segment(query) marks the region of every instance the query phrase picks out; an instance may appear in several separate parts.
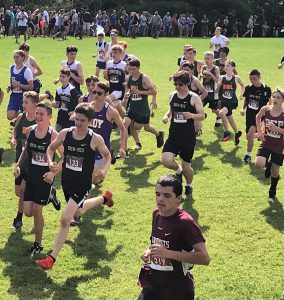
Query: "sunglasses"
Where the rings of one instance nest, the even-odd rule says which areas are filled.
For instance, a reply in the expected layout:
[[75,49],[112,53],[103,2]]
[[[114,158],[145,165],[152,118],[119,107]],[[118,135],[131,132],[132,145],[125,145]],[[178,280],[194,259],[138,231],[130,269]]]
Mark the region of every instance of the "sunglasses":
[[102,96],[103,94],[103,92],[94,90],[93,93],[93,94],[97,94],[98,96]]
[[184,86],[186,84],[174,82],[173,84],[176,86]]

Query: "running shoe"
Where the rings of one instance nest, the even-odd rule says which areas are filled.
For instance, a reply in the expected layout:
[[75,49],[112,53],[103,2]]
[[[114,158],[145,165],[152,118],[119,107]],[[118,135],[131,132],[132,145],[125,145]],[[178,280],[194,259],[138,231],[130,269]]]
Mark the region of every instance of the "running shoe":
[[1,164],[3,160],[4,148],[0,148],[0,162]]
[[200,130],[196,132],[196,136],[201,136],[203,133],[201,129]]
[[175,175],[182,184],[183,174],[183,172],[179,173],[180,174],[176,173]]
[[16,229],[20,229],[23,225],[23,224],[22,220],[15,218],[14,218],[12,226],[12,228]]
[[48,96],[47,99],[51,101],[55,100],[54,99],[54,97],[48,89],[46,92],[45,90],[45,94],[49,95]]
[[193,190],[192,186],[186,185],[185,188],[185,195],[191,195]]
[[59,199],[57,198],[56,193],[56,188],[53,186],[52,185],[50,195],[48,201],[48,203],[52,203],[55,209],[59,211],[61,208],[61,204]]
[[223,136],[222,141],[226,142],[227,141],[230,139],[230,132],[229,131],[225,131]]
[[243,132],[239,131],[235,134],[235,144],[236,146],[239,145],[240,141],[240,136],[241,138],[242,133]]
[[111,158],[111,164],[115,164],[116,162],[116,157],[114,153],[114,149],[111,148],[110,150]]
[[47,270],[52,269],[53,266],[55,262],[55,259],[49,255],[48,255],[43,259],[34,261],[36,265],[44,270]]
[[270,188],[269,193],[269,198],[274,199],[276,196],[276,190]]
[[81,217],[80,216],[78,217],[74,217],[70,222],[70,226],[74,226],[72,227],[76,226],[80,226],[79,225],[81,222]]
[[105,205],[109,207],[112,207],[114,204],[114,202],[112,198],[113,195],[112,194],[110,191],[106,191],[101,195],[103,196],[105,201],[103,205]]
[[16,121],[11,121],[10,124],[11,127],[15,127]]
[[142,144],[140,143],[136,143],[135,148],[135,150],[141,150],[142,146]]
[[157,143],[157,148],[161,148],[163,146],[164,142],[164,133],[163,131],[159,131],[159,135],[157,137],[156,135]]
[[221,126],[222,124],[222,119],[217,117],[215,123],[215,128],[217,128]]
[[30,252],[32,254],[36,254],[40,253],[43,249],[43,248],[38,242],[34,242],[33,246],[31,247]]
[[242,163],[246,164],[250,164],[251,162],[251,156],[247,155],[246,154],[242,160]]
[[271,175],[271,168],[272,164],[271,161],[268,161],[266,165],[265,174],[264,173],[265,177],[265,178],[269,178]]
[[[120,154],[118,153],[116,157],[116,159],[121,159],[122,158]],[[129,158],[129,153],[130,152],[126,151],[125,150],[126,154],[125,158]]]

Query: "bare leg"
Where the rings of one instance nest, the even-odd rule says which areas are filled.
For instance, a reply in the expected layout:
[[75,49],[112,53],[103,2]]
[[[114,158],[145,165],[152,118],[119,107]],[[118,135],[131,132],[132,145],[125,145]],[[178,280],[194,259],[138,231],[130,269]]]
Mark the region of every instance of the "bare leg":
[[38,204],[33,203],[33,211],[34,219],[35,237],[35,242],[38,242],[40,245],[42,241],[42,236],[44,224],[44,220],[42,212],[43,208],[43,206]]
[[231,126],[235,133],[239,132],[238,131],[237,126],[234,119],[233,115],[231,115],[227,117],[228,120]]
[[194,172],[191,166],[191,163],[186,162],[182,160],[182,166],[183,174],[186,180],[186,182],[189,186],[190,185],[192,184]]

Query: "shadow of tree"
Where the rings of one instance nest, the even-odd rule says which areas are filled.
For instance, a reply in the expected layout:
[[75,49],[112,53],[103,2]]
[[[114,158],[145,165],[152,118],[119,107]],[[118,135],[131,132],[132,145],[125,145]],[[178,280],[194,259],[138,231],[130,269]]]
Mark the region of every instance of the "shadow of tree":
[[269,207],[261,212],[262,215],[265,216],[266,220],[267,223],[277,230],[278,230],[283,233],[284,231],[284,213],[283,206],[276,197],[275,199],[269,199],[268,203],[269,205]]

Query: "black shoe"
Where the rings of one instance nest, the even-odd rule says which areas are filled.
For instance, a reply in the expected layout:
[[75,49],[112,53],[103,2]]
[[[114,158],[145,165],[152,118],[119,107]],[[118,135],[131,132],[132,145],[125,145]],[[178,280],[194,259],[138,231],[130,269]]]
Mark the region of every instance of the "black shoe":
[[236,146],[239,145],[241,134],[242,136],[242,132],[240,131],[238,131],[235,135],[235,144]]
[[229,140],[230,138],[230,132],[229,131],[225,131],[223,136],[222,141],[225,142]]
[[142,144],[140,143],[136,143],[135,150],[141,150],[142,148]]
[[276,196],[276,190],[274,190],[270,188],[269,193],[269,198],[274,199]]
[[191,195],[193,190],[192,186],[186,185],[185,188],[185,195]]
[[242,163],[246,164],[250,164],[251,162],[251,156],[247,155],[246,154],[242,160]]
[[4,148],[0,148],[0,164],[1,164],[3,160]]
[[157,137],[156,135],[157,143],[157,148],[161,148],[163,146],[164,142],[164,133],[163,131],[159,131],[159,135]]
[[14,229],[20,229],[21,228],[23,224],[22,220],[16,219],[18,218],[14,218],[12,226]]
[[111,148],[110,150],[111,158],[111,164],[115,164],[116,162],[116,157],[114,153],[114,149]]
[[54,99],[54,96],[52,95],[50,91],[46,90],[48,91],[44,91],[46,92],[44,93],[48,95],[47,99],[51,101],[55,100]]
[[70,222],[70,226],[74,226],[72,227],[77,226],[81,223],[81,217],[80,216],[78,217],[74,217]]
[[179,173],[181,174],[176,173],[175,175],[182,184],[183,175],[183,172]]
[[268,161],[266,165],[265,174],[265,178],[270,178],[271,174],[271,167],[272,165],[271,161]]
[[201,136],[203,133],[201,129],[200,130],[196,132],[196,136]]
[[11,127],[15,127],[16,121],[11,121],[10,124]]
[[216,118],[215,124],[215,128],[217,128],[221,126],[222,124],[222,119],[220,118]]
[[51,190],[48,202],[49,203],[51,202],[53,205],[55,209],[59,211],[61,208],[61,204],[59,199],[57,198],[56,193],[56,189],[53,185],[51,188]]
[[34,242],[33,246],[31,247],[30,252],[32,254],[36,254],[40,253],[43,249],[43,248],[38,242]]

